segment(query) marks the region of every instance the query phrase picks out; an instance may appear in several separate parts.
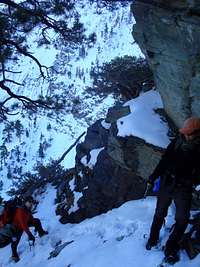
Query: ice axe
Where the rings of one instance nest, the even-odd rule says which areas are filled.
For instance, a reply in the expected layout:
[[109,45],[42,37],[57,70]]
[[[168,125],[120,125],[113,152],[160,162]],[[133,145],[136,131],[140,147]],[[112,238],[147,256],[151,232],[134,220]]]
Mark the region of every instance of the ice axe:
[[143,197],[143,199],[145,199],[147,195],[150,190],[151,188],[152,190],[152,186],[153,187],[151,183],[147,182],[145,191]]
[[160,179],[161,181],[160,177],[158,177],[155,182],[148,182],[147,180],[147,183],[145,191],[143,197],[145,199],[149,191],[151,190],[155,193],[159,193],[158,192],[160,188]]

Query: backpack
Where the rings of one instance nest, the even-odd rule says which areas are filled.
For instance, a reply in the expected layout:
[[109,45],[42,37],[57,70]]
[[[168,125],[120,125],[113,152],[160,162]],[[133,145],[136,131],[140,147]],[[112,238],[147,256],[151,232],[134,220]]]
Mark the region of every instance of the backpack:
[[6,201],[5,200],[3,214],[4,220],[4,224],[11,224],[13,221],[14,217],[17,207],[21,206],[22,204],[22,200],[18,197],[14,197],[16,198]]
[[12,225],[8,224],[6,225],[1,228],[0,229],[0,248],[2,248],[6,246],[11,243],[13,235],[15,234],[15,229]]
[[188,232],[184,234],[180,243],[182,249],[186,249],[185,250],[187,254],[190,259],[194,259],[200,252],[200,213],[197,213],[190,221],[190,223],[192,226],[189,232]]

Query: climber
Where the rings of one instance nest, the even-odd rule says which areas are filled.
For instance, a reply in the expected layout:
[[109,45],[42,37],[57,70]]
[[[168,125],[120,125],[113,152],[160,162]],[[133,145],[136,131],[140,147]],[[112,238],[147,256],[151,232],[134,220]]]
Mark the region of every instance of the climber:
[[40,220],[36,218],[33,218],[32,214],[32,210],[34,203],[34,199],[30,196],[25,198],[21,206],[16,207],[14,214],[12,214],[12,221],[8,222],[10,219],[8,215],[9,212],[5,210],[5,211],[2,216],[2,220],[5,228],[6,228],[10,227],[11,237],[11,239],[9,243],[11,242],[12,254],[12,260],[16,262],[18,262],[20,259],[17,252],[17,247],[19,243],[21,237],[24,231],[28,235],[29,241],[30,243],[31,241],[34,246],[35,238],[34,236],[29,229],[29,227],[33,226],[34,227],[36,232],[38,232],[39,236],[41,237],[48,234],[48,232],[43,229]]
[[168,263],[173,263],[179,260],[179,243],[184,233],[188,223],[190,215],[190,211],[193,187],[200,183],[199,181],[200,167],[200,119],[195,117],[189,117],[184,123],[183,127],[179,131],[180,134],[169,144],[162,158],[147,182],[152,188],[157,178],[160,177],[160,187],[157,199],[157,204],[152,224],[148,241],[145,248],[149,251],[152,247],[156,246],[159,240],[159,233],[165,218],[167,215],[167,211],[173,199],[176,209],[174,226],[164,249],[165,259]]

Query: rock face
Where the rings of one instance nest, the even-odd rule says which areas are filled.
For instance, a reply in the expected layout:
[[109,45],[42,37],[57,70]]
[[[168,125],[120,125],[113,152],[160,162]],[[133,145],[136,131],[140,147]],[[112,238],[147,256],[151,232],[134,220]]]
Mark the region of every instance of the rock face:
[[200,40],[200,8],[199,1],[179,0],[174,1],[154,0],[135,0],[132,6],[132,11],[136,21],[133,30],[133,34],[134,38],[141,48],[143,52],[147,57],[153,72],[156,86],[162,97],[164,104],[165,111],[179,128],[185,119],[190,115],[200,116]]
[[[146,143],[142,139],[132,136],[122,138],[117,136],[118,131],[117,129],[116,120],[130,112],[129,107],[121,107],[121,112],[119,107],[110,109],[106,120],[99,120],[88,129],[84,142],[77,146],[76,161],[76,166],[74,174],[70,177],[73,189],[66,180],[58,189],[58,199],[57,214],[61,216],[60,221],[63,223],[72,222],[70,223],[79,222],[84,219],[106,212],[111,209],[119,206],[125,202],[130,200],[142,198],[145,190],[145,180],[151,173],[161,156],[162,150]],[[75,196],[79,194],[78,198]]]

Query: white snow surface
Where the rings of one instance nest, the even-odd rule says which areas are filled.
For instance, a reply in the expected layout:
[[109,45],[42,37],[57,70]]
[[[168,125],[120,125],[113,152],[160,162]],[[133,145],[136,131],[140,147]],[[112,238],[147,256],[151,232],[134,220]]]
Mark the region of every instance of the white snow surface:
[[[0,250],[0,267],[22,267],[26,266],[35,267],[108,267],[155,267],[160,263],[163,257],[163,251],[154,249],[150,251],[145,251],[145,245],[150,226],[153,216],[155,205],[155,197],[148,197],[144,200],[131,201],[126,203],[120,207],[112,210],[106,213],[84,221],[78,224],[67,224],[63,225],[59,223],[58,218],[55,214],[54,200],[56,195],[56,191],[52,186],[48,186],[46,192],[39,197],[40,203],[37,209],[36,217],[40,218],[45,229],[49,230],[49,235],[41,238],[37,237],[35,246],[30,252],[26,234],[23,235],[19,245],[19,251],[21,260],[16,264],[9,261],[11,253],[10,245]],[[183,250],[180,255],[181,261],[175,264],[176,267],[199,267],[200,256],[197,256],[194,260],[190,261]],[[170,207],[166,223],[166,227],[161,230],[161,236],[162,244],[164,244],[169,234],[168,228],[173,224],[173,209]],[[56,258],[48,259],[50,252],[54,250],[55,244],[60,241],[63,243],[67,241],[74,241],[64,248]]]
[[104,120],[102,120],[101,123],[102,127],[103,127],[108,130],[110,129],[111,125],[111,123],[108,123]]
[[87,156],[85,156],[81,159],[81,163],[86,166],[90,168],[91,170],[94,167],[97,161],[98,156],[100,152],[105,148],[103,146],[102,148],[94,149],[90,151],[90,159],[88,163],[87,160]]
[[163,106],[160,95],[156,90],[152,90],[145,93],[141,93],[139,97],[136,98],[125,103],[124,106],[130,105],[131,113],[128,115],[119,119],[117,122],[118,130],[118,135],[123,137],[132,135],[144,139],[148,143],[165,148],[170,142],[168,135],[167,137],[168,129],[168,125],[162,121],[160,116],[156,113],[154,109],[163,108]]
[[79,209],[78,204],[79,203],[77,203],[79,199],[83,196],[83,194],[74,190],[75,188],[75,178],[73,178],[69,183],[70,188],[73,193],[74,199],[72,207],[69,209],[68,214],[69,214],[78,210]]

